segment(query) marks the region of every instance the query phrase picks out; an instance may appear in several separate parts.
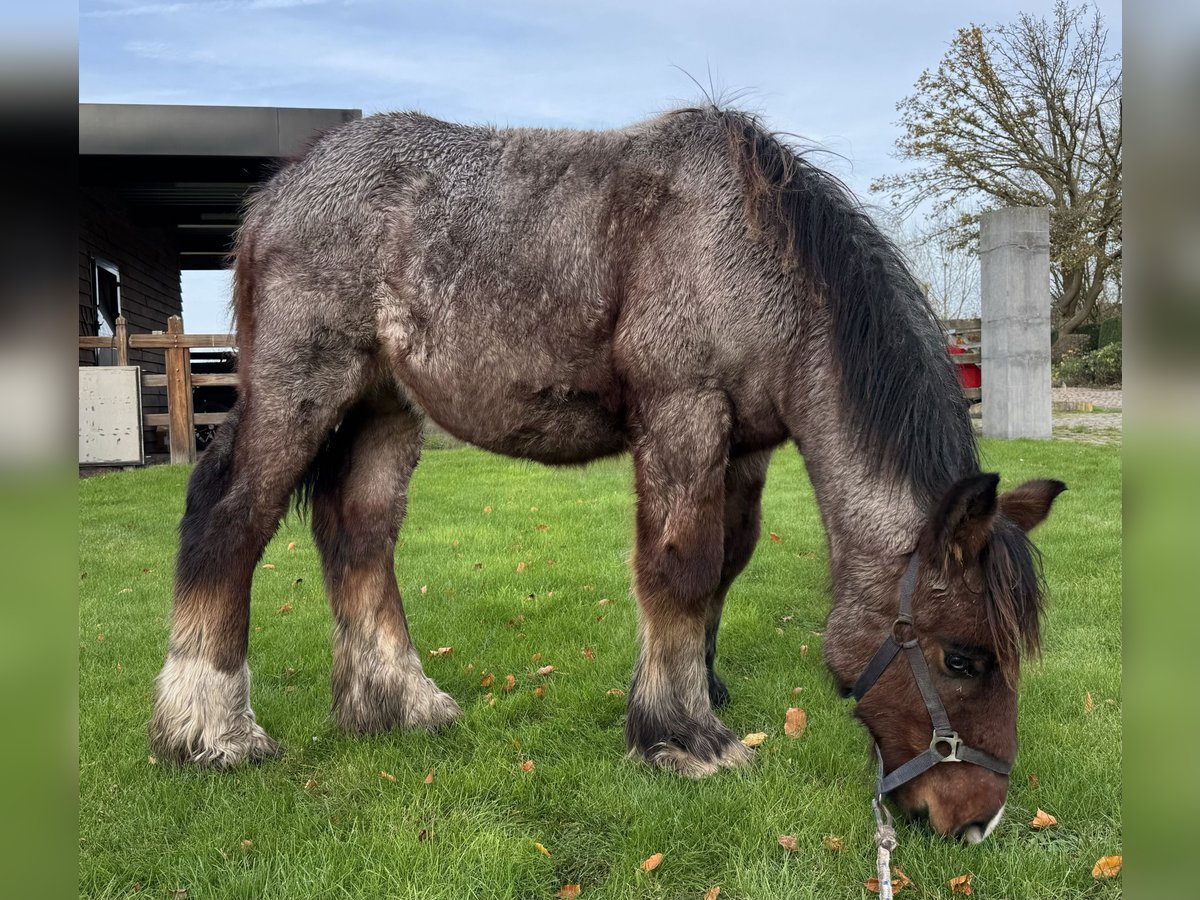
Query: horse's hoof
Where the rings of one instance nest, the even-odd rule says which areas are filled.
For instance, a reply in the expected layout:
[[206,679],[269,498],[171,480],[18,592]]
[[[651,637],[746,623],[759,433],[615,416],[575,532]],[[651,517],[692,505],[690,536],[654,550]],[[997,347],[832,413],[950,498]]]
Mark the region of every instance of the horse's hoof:
[[282,755],[282,747],[272,739],[262,727],[250,719],[218,736],[201,736],[199,740],[191,741],[173,740],[170,732],[157,723],[151,724],[151,748],[159,758],[182,765],[189,765],[226,770],[243,763],[257,763]]
[[[339,727],[348,733],[361,735],[387,732],[394,729],[435,731],[452,724],[463,713],[453,697],[439,689],[432,680],[422,676],[420,681],[411,682],[397,690],[392,686],[393,693],[385,699],[377,696],[365,701],[363,693],[351,692],[338,696],[339,704],[336,709],[336,717]],[[350,703],[351,697],[359,699]]]
[[754,751],[745,745],[713,715],[707,723],[693,723],[690,728],[674,730],[664,739],[642,744],[635,739],[631,741],[630,757],[641,759],[650,765],[696,779],[707,777],[724,768],[735,768],[747,765],[754,759]]
[[727,687],[723,681],[714,673],[710,673],[708,679],[708,690],[711,705],[715,708],[724,706],[728,704],[730,700],[730,695]]

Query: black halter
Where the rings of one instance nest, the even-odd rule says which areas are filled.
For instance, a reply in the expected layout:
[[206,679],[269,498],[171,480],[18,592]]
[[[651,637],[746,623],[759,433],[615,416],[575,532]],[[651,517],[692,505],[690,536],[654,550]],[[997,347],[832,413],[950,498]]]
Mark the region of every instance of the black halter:
[[[938,764],[968,762],[1005,775],[1010,773],[1013,765],[965,745],[951,725],[943,704],[932,682],[926,661],[915,636],[912,614],[912,599],[919,570],[919,557],[914,551],[901,581],[899,614],[887,636],[852,689],[852,695],[857,702],[870,690],[899,652],[904,651],[932,722],[933,729],[930,747],[885,776],[881,752],[876,745],[876,753],[879,759],[879,773],[877,785],[877,800]],[[901,628],[908,632],[907,640],[901,637]],[[945,754],[939,749],[943,744],[949,752]]]

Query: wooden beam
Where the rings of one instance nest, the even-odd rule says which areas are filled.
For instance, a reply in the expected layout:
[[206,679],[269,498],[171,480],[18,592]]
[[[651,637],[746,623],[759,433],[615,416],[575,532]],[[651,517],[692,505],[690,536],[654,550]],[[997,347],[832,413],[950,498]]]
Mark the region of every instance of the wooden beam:
[[116,348],[117,366],[129,366],[128,331],[127,322],[124,316],[118,315],[116,320],[114,338]]
[[[197,388],[201,387],[228,386],[237,387],[239,383],[239,376],[235,373],[193,374],[191,377],[192,385]],[[147,374],[142,376],[142,385],[147,388],[154,387],[165,387],[168,383],[168,376],[159,374]]]
[[[186,346],[168,346],[166,353],[166,365],[170,458],[171,464],[183,464],[194,463],[196,458],[195,442],[196,438],[191,379],[190,354]],[[171,316],[168,320],[168,336],[183,336],[183,324],[180,316]]]
[[[224,412],[217,412],[213,413],[193,413],[194,424],[199,426],[220,425],[226,420],[228,414]],[[143,422],[146,427],[170,426],[170,414],[156,413],[143,415]]]
[[235,335],[229,334],[199,334],[189,335],[173,332],[169,328],[167,334],[137,334],[129,336],[129,346],[136,348],[152,348],[157,349],[231,347],[236,347]]

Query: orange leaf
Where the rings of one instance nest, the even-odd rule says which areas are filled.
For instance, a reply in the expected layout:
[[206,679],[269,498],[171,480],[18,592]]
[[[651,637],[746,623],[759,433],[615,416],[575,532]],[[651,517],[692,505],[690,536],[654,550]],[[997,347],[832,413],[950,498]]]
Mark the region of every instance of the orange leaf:
[[277,567],[273,564],[263,564],[260,568],[271,570],[275,569]]
[[780,543],[781,539],[777,533],[771,532],[769,534],[770,540],[774,543]]
[[[897,892],[907,885],[911,883],[903,871],[897,868],[893,868],[892,875],[892,883],[893,891]],[[872,892],[879,893],[879,884],[878,879],[873,877],[866,881],[865,886]]]
[[792,835],[780,835],[777,839],[779,845],[792,852],[796,852],[798,849],[798,842],[796,837]]
[[717,900],[717,898],[720,894],[721,890],[720,886],[715,886],[706,891],[703,896],[703,900]]
[[1097,861],[1092,870],[1092,874],[1094,878],[1111,878],[1116,876],[1120,872],[1122,864],[1122,856],[1118,855],[1102,857]]
[[420,593],[423,595],[427,594],[428,590],[428,586],[426,585],[422,585],[420,589]]
[[504,692],[511,692],[515,686],[515,676],[510,673],[505,676],[505,684],[503,688]]
[[492,508],[490,505],[483,508],[483,512],[486,514],[490,514],[492,512]]
[[583,656],[590,661],[595,659],[595,655],[593,649],[589,647],[585,647],[582,652]]
[[799,650],[801,656],[806,656],[809,648],[807,644],[801,644]]
[[640,865],[641,870],[647,872],[652,871],[658,867],[662,861],[663,857],[663,853],[655,853],[642,862]]
[[541,667],[537,670],[537,674],[543,676],[550,674],[554,672],[556,667],[552,665],[548,665]]
[[1057,824],[1057,819],[1052,815],[1038,808],[1033,819],[1030,823],[1030,826],[1035,829],[1043,829]]
[[395,776],[385,771],[381,770],[379,772],[379,776],[384,779],[392,783],[396,783],[397,780]]
[[1090,692],[1087,692],[1085,699],[1084,708],[1086,713],[1091,713],[1094,709],[1094,702],[1092,696]]
[[433,783],[434,779],[434,773],[432,769],[430,769],[424,779],[424,784],[428,785]]
[[523,572],[526,568],[526,563],[522,561],[517,563],[516,570],[518,572]]
[[529,773],[534,771],[535,765],[533,760],[526,760],[520,763],[520,767],[523,772]]
[[844,846],[844,842],[842,838],[834,835],[825,835],[822,840],[823,846],[827,849],[834,852],[839,852],[843,850]]
[[480,685],[485,688],[491,686],[494,681],[494,674],[487,672],[481,677]]
[[250,849],[253,845],[253,841],[250,839],[243,839],[240,843],[241,849]]
[[576,883],[574,884],[566,884],[557,892],[556,896],[562,900],[573,900],[580,895],[580,885]]
[[546,847],[542,844],[538,842],[534,842],[534,845],[538,852],[542,854],[547,857],[551,857],[551,854]]
[[295,551],[296,547],[296,542],[292,541],[287,546],[287,551]]
[[545,695],[546,689],[544,685],[540,685],[535,688],[535,696],[542,699]]
[[1028,783],[1031,789],[1038,789],[1040,785],[1037,774],[1031,773],[1028,776]]
[[974,892],[971,885],[972,873],[968,873],[963,875],[950,879],[948,883],[952,893],[960,893],[969,896]]
[[741,742],[746,746],[752,748],[759,746],[767,739],[768,734],[764,732],[757,732],[746,735]]
[[796,740],[803,735],[807,726],[807,718],[805,710],[801,708],[794,707],[787,710],[784,729],[786,735]]
[[284,603],[277,608],[277,613],[281,615],[286,614],[291,612],[293,608],[290,603]]

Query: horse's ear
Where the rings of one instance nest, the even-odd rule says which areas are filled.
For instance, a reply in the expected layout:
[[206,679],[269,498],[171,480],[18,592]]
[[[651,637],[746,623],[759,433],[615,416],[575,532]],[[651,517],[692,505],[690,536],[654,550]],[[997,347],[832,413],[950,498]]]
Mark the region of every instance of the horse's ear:
[[1068,489],[1066,484],[1058,480],[1032,480],[1024,483],[1015,489],[1002,495],[999,499],[1000,511],[1027,533],[1046,519],[1057,496]]
[[947,562],[952,558],[960,564],[979,555],[991,530],[997,510],[997,489],[999,474],[983,473],[964,478],[951,487],[938,505],[931,522],[933,537],[938,558]]

